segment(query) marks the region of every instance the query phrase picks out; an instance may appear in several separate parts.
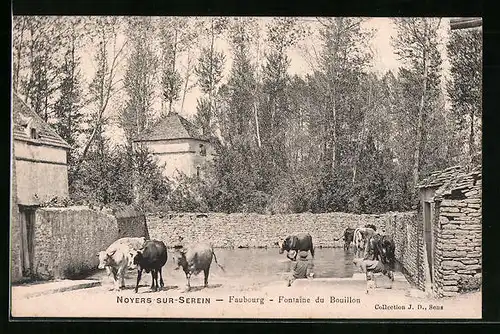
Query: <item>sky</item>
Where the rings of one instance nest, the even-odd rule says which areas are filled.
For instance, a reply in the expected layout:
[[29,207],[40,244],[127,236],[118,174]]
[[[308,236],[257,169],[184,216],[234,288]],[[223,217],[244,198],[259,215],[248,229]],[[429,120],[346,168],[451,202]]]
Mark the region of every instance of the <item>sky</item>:
[[[367,18],[363,26],[364,29],[374,30],[374,36],[370,46],[374,54],[373,64],[371,70],[376,73],[382,74],[390,70],[396,73],[400,63],[395,54],[392,46],[391,39],[395,35],[396,31],[392,19],[388,18]],[[288,55],[291,61],[289,73],[302,76],[311,71],[311,51],[315,46],[318,50],[320,46],[319,41],[315,36],[308,38],[289,50]],[[197,99],[201,96],[200,90],[195,86],[186,96],[182,111],[180,101],[173,107],[180,114],[191,119],[196,112]],[[82,73],[87,83],[89,83],[95,71],[91,55],[93,51],[88,47],[83,49],[81,56],[82,66]],[[231,51],[229,45],[222,39],[216,40],[216,48],[220,51],[224,51],[226,55],[225,76],[229,73],[231,66]],[[110,138],[114,141],[119,141],[123,139],[123,132],[117,126],[117,119],[112,117],[114,119],[107,131]],[[124,97],[122,92],[112,102],[112,107],[109,112],[111,116],[116,115],[121,106]],[[447,35],[448,20],[446,17],[442,22],[441,36],[445,46]],[[312,26],[319,25],[314,17],[300,18],[300,20]],[[444,47],[441,50],[444,59],[443,66],[443,72],[446,78],[447,69],[449,65],[446,59],[446,51]],[[261,35],[265,34],[265,23],[272,18],[258,18],[261,29]],[[185,54],[180,60],[179,67],[185,66],[187,58]],[[118,78],[123,77],[125,66],[122,66],[118,74]],[[154,106],[157,113],[160,112],[161,106],[158,101]],[[121,36],[119,43],[123,43],[125,37]],[[191,56],[197,58],[198,54],[195,54]],[[193,74],[192,79],[196,79]],[[124,61],[122,65],[126,65]]]

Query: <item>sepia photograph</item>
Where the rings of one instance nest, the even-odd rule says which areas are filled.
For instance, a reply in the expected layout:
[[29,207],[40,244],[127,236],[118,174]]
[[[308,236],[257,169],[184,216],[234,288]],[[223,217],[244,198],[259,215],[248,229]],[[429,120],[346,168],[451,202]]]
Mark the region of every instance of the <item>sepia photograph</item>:
[[88,16],[13,16],[12,20],[10,188],[10,318],[293,319],[482,319],[482,93],[483,25],[481,17],[374,17]]

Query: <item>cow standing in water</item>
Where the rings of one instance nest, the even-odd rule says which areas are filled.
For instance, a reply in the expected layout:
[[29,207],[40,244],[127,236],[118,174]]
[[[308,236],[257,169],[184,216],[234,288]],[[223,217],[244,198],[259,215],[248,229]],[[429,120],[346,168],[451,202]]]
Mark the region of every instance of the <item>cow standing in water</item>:
[[354,238],[353,242],[355,247],[355,253],[357,257],[363,258],[366,254],[368,243],[368,242],[372,236],[376,233],[374,229],[366,227],[362,227],[364,228],[357,228],[354,233]]
[[[279,247],[279,254],[283,254],[284,251],[287,251],[287,257],[290,259],[295,261],[298,253],[301,251],[310,251],[313,259],[314,259],[314,248],[312,240],[312,236],[308,233],[296,233],[298,234],[291,235],[287,237],[283,240],[276,243]],[[292,251],[291,250],[295,251],[293,256],[289,256],[288,252]]]
[[204,273],[204,287],[208,287],[208,280],[212,259],[215,259],[216,263],[223,272],[225,270],[223,266],[218,263],[212,245],[206,242],[202,242],[189,245],[185,247],[180,245],[175,247],[176,248],[175,255],[176,270],[182,267],[183,270],[186,276],[187,283],[186,284],[186,291],[190,291],[190,279],[193,274],[198,275],[202,270]]
[[388,235],[384,234],[380,234],[376,233],[368,240],[367,248],[364,259],[373,260],[377,260],[381,261],[384,265],[388,266],[392,270],[394,270],[395,260],[395,243],[392,237]]
[[[151,272],[152,279],[151,290],[156,291],[164,287],[164,282],[162,276],[162,269],[167,261],[167,247],[163,242],[155,240],[147,240],[142,249],[130,252],[129,257],[129,267],[134,268],[136,267],[138,272],[135,290],[137,294],[140,280],[141,280],[143,270],[147,273]],[[160,277],[160,285],[158,285],[158,273]]]
[[354,236],[355,228],[354,228],[349,227],[345,229],[342,235],[337,238],[334,237],[334,241],[338,241],[342,236],[342,238],[344,242],[344,250],[348,250],[349,249],[352,242],[353,242]]

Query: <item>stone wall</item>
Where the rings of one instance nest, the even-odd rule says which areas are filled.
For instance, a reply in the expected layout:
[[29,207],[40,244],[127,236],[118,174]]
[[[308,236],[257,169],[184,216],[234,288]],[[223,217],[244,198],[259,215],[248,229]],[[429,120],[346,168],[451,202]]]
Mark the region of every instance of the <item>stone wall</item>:
[[410,212],[406,213],[388,213],[389,218],[386,225],[386,233],[393,236],[396,245],[395,256],[401,270],[409,282],[420,289],[424,289],[423,261],[422,256],[423,252],[422,233],[417,217],[417,212]]
[[157,238],[171,245],[177,241],[178,236],[183,236],[185,242],[195,241],[203,239],[212,241],[214,247],[227,248],[249,247],[256,248],[273,247],[275,242],[285,237],[291,233],[304,231],[311,233],[315,247],[340,247],[344,244],[342,240],[334,241],[333,237],[340,237],[345,228],[363,226],[367,224],[374,224],[378,230],[382,230],[392,215],[360,215],[341,213],[272,215],[263,215],[250,213],[246,214],[241,213],[227,214],[218,213],[200,214],[176,214],[147,214],[147,222],[151,238]]
[[[415,212],[404,213],[389,213],[378,215],[360,215],[343,213],[271,215],[249,214],[223,214],[219,213],[199,214],[153,214],[147,215],[147,222],[151,238],[162,240],[171,248],[178,240],[181,235],[187,243],[203,239],[211,241],[215,247],[228,248],[248,247],[252,248],[277,247],[273,244],[293,232],[305,231],[311,233],[315,247],[343,247],[343,242],[341,236],[346,227],[359,227],[368,224],[376,225],[378,231],[384,231],[393,236],[396,244],[396,258],[408,280],[421,288],[424,284],[419,269],[421,253],[418,234],[419,230]],[[336,242],[334,238],[341,238]]]
[[86,207],[68,207],[66,208],[41,208],[36,210],[34,244],[34,262],[33,267],[35,278],[48,279],[72,278],[96,268],[98,264],[97,252],[105,249],[118,238],[118,230],[116,218],[108,213],[92,210]]
[[480,288],[482,272],[482,246],[481,189],[481,180],[475,182],[471,179],[468,185],[459,189],[453,189],[442,196],[442,201],[436,203],[437,210],[436,215],[438,225],[436,239],[434,281],[435,279],[434,290],[439,296],[452,296],[473,289]]
[[124,209],[117,211],[114,215],[117,220],[118,228],[118,238],[129,237],[144,237],[149,240],[149,234],[146,222],[145,214],[141,212],[137,211],[132,208],[124,208]]

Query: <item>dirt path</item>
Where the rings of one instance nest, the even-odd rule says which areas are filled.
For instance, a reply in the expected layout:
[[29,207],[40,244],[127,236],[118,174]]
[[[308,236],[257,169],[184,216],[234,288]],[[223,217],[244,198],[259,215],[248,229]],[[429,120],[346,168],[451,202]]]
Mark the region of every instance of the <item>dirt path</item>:
[[192,279],[192,291],[183,293],[185,280],[181,272],[166,277],[166,288],[162,291],[150,292],[150,275],[145,275],[137,294],[132,290],[135,285],[134,273],[130,272],[126,282],[127,288],[121,292],[111,291],[111,281],[99,273],[103,285],[98,287],[30,298],[12,299],[12,312],[14,316],[79,317],[107,317],[202,318],[390,318],[481,318],[481,296],[480,292],[449,299],[434,299],[409,297],[407,285],[395,285],[393,289],[375,289],[368,296],[365,292],[365,283],[359,280],[301,281],[289,288],[280,280],[261,280],[255,275],[237,279],[215,272],[211,274],[208,288],[203,288],[203,274]]

